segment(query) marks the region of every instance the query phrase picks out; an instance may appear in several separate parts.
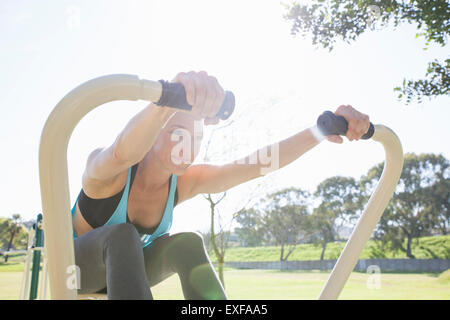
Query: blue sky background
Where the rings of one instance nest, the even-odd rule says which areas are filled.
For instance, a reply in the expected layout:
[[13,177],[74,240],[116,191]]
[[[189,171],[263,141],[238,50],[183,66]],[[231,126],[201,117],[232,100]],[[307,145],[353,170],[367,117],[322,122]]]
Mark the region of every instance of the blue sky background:
[[[226,162],[239,155],[244,155],[263,145],[283,139],[314,124],[318,116],[325,110],[334,110],[341,104],[351,104],[358,110],[369,115],[373,123],[385,125],[393,129],[402,141],[404,152],[425,153],[441,153],[448,158],[450,154],[449,97],[443,97],[407,106],[397,100],[393,88],[401,83],[404,77],[418,79],[424,76],[428,62],[436,58],[445,59],[449,49],[433,45],[424,52],[424,40],[415,38],[416,26],[408,25],[367,32],[351,44],[338,43],[332,52],[312,47],[311,40],[290,36],[290,26],[282,17],[284,10],[279,1],[22,1],[4,0],[0,2],[0,141],[2,153],[0,160],[3,172],[0,188],[0,216],[10,216],[17,211],[26,219],[34,218],[41,210],[38,164],[39,135],[50,112],[64,95],[83,82],[102,75],[120,73],[135,74],[150,80],[171,79],[180,71],[203,70],[217,77],[224,88],[235,93],[237,101],[233,124],[214,140],[212,150],[215,162]],[[324,142],[287,167],[262,178],[230,190],[218,210],[226,218],[251,196],[290,186],[313,190],[322,180],[335,175],[359,177],[371,167],[384,160],[382,146],[372,141],[347,142],[341,145]],[[81,178],[87,155],[96,147],[110,145],[129,120],[147,104],[143,101],[135,102],[120,101],[106,104],[89,113],[74,130],[68,149],[70,191],[72,204],[81,188]],[[209,223],[208,202],[199,196],[175,208],[174,230],[207,230]],[[231,148],[228,138],[231,131],[236,145]]]

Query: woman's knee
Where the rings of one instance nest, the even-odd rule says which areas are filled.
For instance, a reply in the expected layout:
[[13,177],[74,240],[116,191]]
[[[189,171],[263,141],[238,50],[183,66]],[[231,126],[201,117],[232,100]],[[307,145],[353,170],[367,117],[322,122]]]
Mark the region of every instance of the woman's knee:
[[127,247],[141,244],[140,238],[139,234],[134,225],[126,223],[119,224],[110,226],[110,229],[107,237],[107,241],[109,244],[113,243],[122,247]]
[[178,262],[184,263],[188,261],[196,261],[196,263],[200,261],[203,263],[206,259],[207,254],[205,248],[202,236],[196,232],[184,232],[178,234],[172,239],[168,253],[170,258],[172,262],[176,264]]
[[194,249],[203,249],[204,245],[203,238],[198,232],[183,232],[179,234],[178,234],[176,238],[177,243],[179,247]]

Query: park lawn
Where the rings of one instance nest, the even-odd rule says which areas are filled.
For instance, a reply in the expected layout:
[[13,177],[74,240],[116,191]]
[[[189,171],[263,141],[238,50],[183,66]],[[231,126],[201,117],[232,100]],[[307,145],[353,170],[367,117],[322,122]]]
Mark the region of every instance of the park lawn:
[[13,271],[23,271],[24,267],[25,258],[25,254],[17,254],[9,256],[8,260],[5,264],[4,259],[4,257],[1,257],[0,264],[0,272]]
[[[329,275],[328,272],[311,271],[305,272],[299,271],[287,272],[276,270],[245,270],[229,269],[225,274],[226,293],[229,299],[256,300],[300,300],[317,299]],[[366,286],[369,274],[353,272],[350,277],[339,298],[345,300],[426,300],[430,299],[441,300],[450,300],[450,281],[439,281],[438,274],[402,274],[396,273],[380,275],[380,289],[370,289]],[[151,289],[155,299],[183,299],[178,277],[175,275]]]
[[[320,292],[328,277],[329,272],[311,271],[247,270],[226,269],[224,275],[228,299],[257,300],[292,300],[317,299]],[[406,300],[413,299],[424,300],[429,299],[450,300],[450,276],[448,271],[441,276],[434,274],[386,273],[380,275],[381,288],[372,290],[367,287],[368,274],[353,272],[350,277],[339,298],[344,299],[350,299],[375,300],[379,299],[396,300]],[[3,265],[0,269],[0,299],[18,299],[23,272],[9,271]],[[151,289],[155,299],[164,300],[175,300],[184,299],[179,280],[177,275],[174,275]]]
[[18,272],[2,271],[0,274],[0,300],[4,300],[17,299],[19,298],[20,291],[23,272]]
[[[450,235],[445,236],[423,237],[414,240],[412,248],[412,252],[417,259],[450,259]],[[255,261],[280,261],[280,246],[265,246],[261,247],[231,247],[226,250],[225,262],[236,262],[243,261],[248,262]],[[298,244],[287,261],[316,260],[320,259],[321,251],[321,247],[313,244]],[[363,250],[359,258],[361,259],[382,258],[407,258],[405,252],[394,252],[388,249],[382,253],[378,250],[373,240],[369,240]],[[324,259],[337,259],[347,242],[329,242],[327,246],[325,253]],[[210,252],[210,259],[215,262],[216,258],[213,252]]]
[[[296,299],[316,299],[328,277],[329,272],[309,271],[250,270],[241,270],[226,268],[225,275],[226,291],[229,299],[242,299],[246,300],[259,299],[283,299],[287,300]],[[340,296],[340,299],[386,299],[390,300],[405,299],[450,299],[450,270],[438,277],[438,274],[384,273],[380,275],[381,289],[368,289],[367,284],[368,274],[353,272]],[[7,264],[0,261],[0,299],[18,299],[24,266],[24,255],[11,256]],[[414,247],[413,254],[418,258],[450,258],[450,236],[440,236],[438,237],[422,237]],[[242,248],[228,248],[225,261],[279,261],[280,247],[264,247]],[[155,299],[183,299],[179,278],[175,275],[151,289]],[[320,247],[309,244],[299,244],[288,260],[317,260],[320,255]],[[345,243],[328,243],[325,259],[337,259]],[[373,243],[369,240],[360,257],[362,259],[370,258]],[[386,258],[405,258],[390,252],[385,252]],[[215,254],[210,254],[211,261],[215,261]]]

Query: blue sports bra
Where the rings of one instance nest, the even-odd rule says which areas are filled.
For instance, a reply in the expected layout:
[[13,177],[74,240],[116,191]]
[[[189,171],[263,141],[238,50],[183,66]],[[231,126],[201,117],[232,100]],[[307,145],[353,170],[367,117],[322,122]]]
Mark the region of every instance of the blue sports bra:
[[[152,234],[140,233],[141,237],[142,246],[145,247],[152,243],[152,241],[161,236],[168,233],[172,225],[173,213],[177,182],[177,176],[172,174],[171,178],[168,198],[162,219],[156,229]],[[129,168],[128,173],[127,182],[122,195],[121,199],[114,212],[109,219],[104,225],[111,225],[123,223],[128,223],[127,214],[127,207],[130,188],[130,183],[132,172],[132,168]],[[72,215],[72,219],[75,212],[76,204],[82,192],[80,192],[71,211]],[[73,230],[73,234],[74,240],[77,236]]]

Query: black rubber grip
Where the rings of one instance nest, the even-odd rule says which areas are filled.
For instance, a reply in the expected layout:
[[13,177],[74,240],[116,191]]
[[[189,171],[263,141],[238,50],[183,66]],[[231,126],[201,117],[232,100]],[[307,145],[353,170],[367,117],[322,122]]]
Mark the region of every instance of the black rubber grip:
[[[162,85],[162,93],[160,98],[158,102],[155,102],[156,105],[163,106],[168,106],[180,109],[187,110],[191,110],[192,106],[188,104],[185,90],[184,86],[180,83],[169,82],[164,80],[158,80]],[[235,99],[234,94],[230,91],[225,91],[225,98],[223,103],[217,115],[221,120],[225,120],[229,118],[233,112],[235,107]]]
[[[322,115],[320,115],[317,121],[317,126],[321,133],[326,136],[331,135],[343,135],[345,136],[348,130],[348,123],[346,119],[342,116],[336,116],[333,112],[329,111],[325,111]],[[361,139],[369,139],[373,136],[374,132],[374,127],[371,122],[367,133],[362,136]]]

